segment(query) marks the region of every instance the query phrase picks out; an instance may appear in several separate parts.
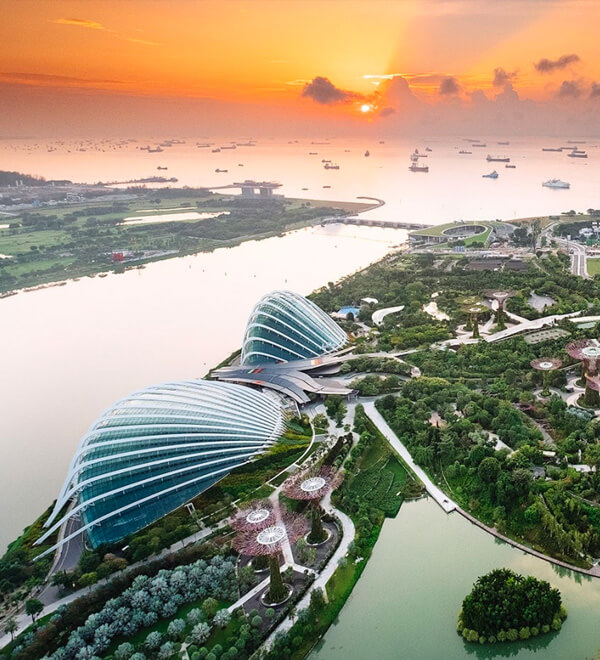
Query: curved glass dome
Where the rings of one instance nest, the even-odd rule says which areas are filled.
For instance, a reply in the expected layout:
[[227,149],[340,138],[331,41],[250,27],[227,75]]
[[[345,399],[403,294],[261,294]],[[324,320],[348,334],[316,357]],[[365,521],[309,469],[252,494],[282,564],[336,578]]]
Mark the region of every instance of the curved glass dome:
[[[49,529],[37,542],[42,542],[67,520],[72,521],[59,545],[85,531],[93,547],[118,540],[145,527],[204,491],[275,441],[283,431],[284,422],[282,409],[273,397],[243,386],[213,381],[194,380],[169,383],[149,387],[126,397],[104,412],[82,439],[52,514],[46,524]],[[75,502],[60,519],[56,517],[71,499]]]
[[242,364],[257,364],[269,362],[285,362],[316,357],[338,350],[346,344],[348,338],[346,334],[324,311],[304,297],[289,291],[274,291],[264,296],[255,306],[247,323],[242,349]]

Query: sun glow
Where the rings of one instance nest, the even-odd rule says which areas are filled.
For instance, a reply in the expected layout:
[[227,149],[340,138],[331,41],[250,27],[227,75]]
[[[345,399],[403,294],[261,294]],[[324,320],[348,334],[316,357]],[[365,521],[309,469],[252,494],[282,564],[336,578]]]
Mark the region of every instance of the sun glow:
[[362,104],[360,107],[360,111],[363,113],[367,113],[373,110],[372,106],[369,104]]

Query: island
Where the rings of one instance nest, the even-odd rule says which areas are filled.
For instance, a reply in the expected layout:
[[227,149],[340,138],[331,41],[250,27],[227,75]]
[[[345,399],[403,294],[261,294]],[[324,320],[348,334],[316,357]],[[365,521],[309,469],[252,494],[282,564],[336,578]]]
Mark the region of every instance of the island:
[[546,581],[530,576],[525,577],[507,569],[497,569],[477,579],[471,592],[465,597],[458,618],[457,632],[467,641],[483,644],[524,640],[554,631],[559,631],[568,614],[562,605],[560,592]]

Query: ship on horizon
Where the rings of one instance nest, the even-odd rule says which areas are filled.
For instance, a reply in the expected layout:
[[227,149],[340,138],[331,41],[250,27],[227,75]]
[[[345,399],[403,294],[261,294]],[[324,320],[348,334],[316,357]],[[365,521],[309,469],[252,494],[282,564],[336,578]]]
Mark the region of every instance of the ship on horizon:
[[570,189],[570,183],[563,181],[559,179],[554,178],[549,180],[542,183],[542,186],[553,189]]
[[506,163],[510,162],[510,157],[502,156],[493,156],[489,154],[488,153],[486,160],[489,162],[502,162]]

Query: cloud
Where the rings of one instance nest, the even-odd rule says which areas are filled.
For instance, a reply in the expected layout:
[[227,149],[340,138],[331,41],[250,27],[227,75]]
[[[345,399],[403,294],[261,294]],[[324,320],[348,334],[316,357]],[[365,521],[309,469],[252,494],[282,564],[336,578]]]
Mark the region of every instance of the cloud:
[[516,72],[508,72],[504,69],[500,67],[494,69],[494,73],[493,84],[494,87],[502,87],[512,82],[516,77]]
[[596,82],[592,82],[590,96],[590,98],[595,98],[600,97],[600,83]]
[[338,88],[326,77],[318,76],[311,81],[305,84],[301,94],[304,97],[311,98],[316,102],[321,104],[328,105],[342,103],[347,103],[363,97],[355,92],[343,90]]
[[396,110],[392,107],[387,107],[382,108],[379,114],[380,117],[386,117],[392,115],[396,113]]
[[568,54],[562,56],[555,60],[544,58],[534,64],[535,69],[540,73],[551,73],[555,71],[564,69],[572,64],[580,62],[580,57],[576,54]]
[[561,85],[557,92],[557,96],[560,98],[577,98],[581,96],[582,92],[581,86],[578,81],[570,80],[564,80]]
[[439,88],[439,93],[442,95],[454,95],[458,94],[460,88],[457,81],[454,77],[445,77],[441,82]]
[[130,37],[127,37],[126,40],[132,43],[151,46],[158,46],[159,44],[158,42],[142,39]]
[[123,84],[123,81],[116,80],[90,79],[53,74],[49,74],[26,72],[0,72],[0,81],[19,84],[30,85],[70,86],[103,85],[116,85]]
[[104,30],[105,28],[101,23],[94,21],[85,19],[71,18],[58,18],[51,21],[56,24],[77,26],[80,27],[97,30]]

